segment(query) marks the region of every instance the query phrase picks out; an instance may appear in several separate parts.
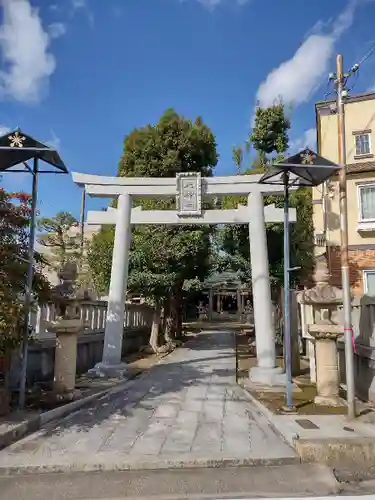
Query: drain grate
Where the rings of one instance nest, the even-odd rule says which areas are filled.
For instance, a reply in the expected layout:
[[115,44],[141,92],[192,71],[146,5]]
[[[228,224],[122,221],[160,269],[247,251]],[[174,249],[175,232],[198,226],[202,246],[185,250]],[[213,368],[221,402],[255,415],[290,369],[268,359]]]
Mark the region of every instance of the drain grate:
[[296,419],[296,423],[298,423],[303,429],[310,430],[315,429],[319,429],[319,426],[318,426],[310,420],[308,419]]

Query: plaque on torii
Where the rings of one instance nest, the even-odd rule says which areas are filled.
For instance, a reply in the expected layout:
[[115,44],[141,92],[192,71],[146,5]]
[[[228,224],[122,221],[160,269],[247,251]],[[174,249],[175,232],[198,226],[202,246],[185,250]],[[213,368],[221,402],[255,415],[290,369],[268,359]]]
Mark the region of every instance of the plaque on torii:
[[202,180],[200,172],[181,172],[176,175],[176,207],[179,218],[180,217],[202,216]]

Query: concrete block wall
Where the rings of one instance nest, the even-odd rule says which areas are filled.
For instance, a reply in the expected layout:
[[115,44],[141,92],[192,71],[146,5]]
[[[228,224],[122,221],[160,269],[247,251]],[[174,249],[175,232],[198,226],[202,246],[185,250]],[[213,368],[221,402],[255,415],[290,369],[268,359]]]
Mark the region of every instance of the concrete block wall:
[[[29,386],[37,382],[49,382],[53,380],[54,372],[55,342],[54,338],[47,338],[30,345],[28,357],[28,369],[27,374]],[[104,331],[96,331],[96,332],[85,334],[78,337],[77,358],[77,374],[80,375],[86,372],[102,359],[102,355],[104,339]],[[123,356],[138,351],[141,346],[148,344],[150,328],[148,326],[131,329],[127,329],[124,333],[123,344],[122,343]]]

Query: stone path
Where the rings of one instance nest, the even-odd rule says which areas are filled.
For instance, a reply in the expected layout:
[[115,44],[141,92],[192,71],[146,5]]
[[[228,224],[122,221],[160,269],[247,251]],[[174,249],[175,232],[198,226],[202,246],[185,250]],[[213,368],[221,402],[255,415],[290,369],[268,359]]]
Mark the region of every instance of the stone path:
[[250,402],[235,380],[235,362],[234,337],[232,333],[220,331],[204,331],[138,378],[130,382],[122,392],[106,395],[89,406],[59,421],[47,425],[39,431],[0,452],[0,471],[13,471],[19,468],[25,472],[44,470],[52,471],[174,467],[181,466],[203,465],[224,460],[247,463],[262,461],[266,463],[274,463],[297,459],[296,453],[273,431],[268,422]]

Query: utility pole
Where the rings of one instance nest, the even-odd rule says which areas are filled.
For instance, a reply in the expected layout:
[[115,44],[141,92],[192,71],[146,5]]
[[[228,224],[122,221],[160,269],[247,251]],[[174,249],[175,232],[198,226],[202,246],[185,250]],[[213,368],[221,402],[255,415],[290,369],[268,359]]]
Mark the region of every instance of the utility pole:
[[354,367],[353,350],[353,333],[351,313],[351,301],[349,271],[348,246],[348,221],[347,198],[346,161],[345,113],[344,103],[346,77],[343,71],[343,60],[342,55],[338,55],[336,62],[336,75],[335,84],[337,92],[338,141],[338,158],[341,168],[339,172],[339,195],[340,217],[341,253],[341,268],[343,295],[345,355],[347,395],[348,418],[353,420],[356,416],[355,401]]

